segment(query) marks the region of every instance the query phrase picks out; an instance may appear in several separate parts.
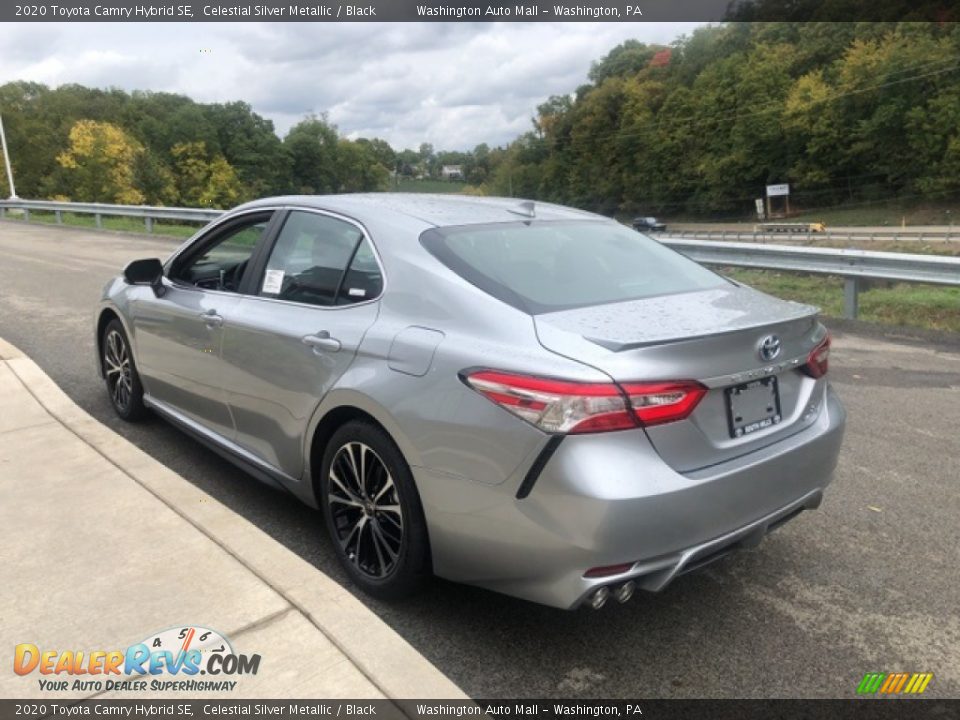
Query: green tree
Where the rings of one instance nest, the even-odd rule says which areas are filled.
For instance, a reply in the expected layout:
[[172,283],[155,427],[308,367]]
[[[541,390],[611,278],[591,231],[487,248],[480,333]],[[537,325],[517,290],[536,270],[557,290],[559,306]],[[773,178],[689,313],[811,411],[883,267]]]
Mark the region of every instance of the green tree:
[[339,139],[336,127],[329,123],[326,116],[311,115],[293,127],[284,138],[283,146],[290,158],[292,188],[294,192],[308,194],[324,194],[336,192],[339,187],[337,171],[337,159]]
[[204,142],[179,143],[171,149],[174,166],[174,174],[180,202],[189,207],[203,207],[228,208],[245,199],[243,186],[234,169],[222,155],[209,153]]
[[369,142],[354,142],[347,139],[341,139],[338,144],[336,169],[338,185],[337,192],[361,192],[387,189],[390,171],[379,160],[375,151]]

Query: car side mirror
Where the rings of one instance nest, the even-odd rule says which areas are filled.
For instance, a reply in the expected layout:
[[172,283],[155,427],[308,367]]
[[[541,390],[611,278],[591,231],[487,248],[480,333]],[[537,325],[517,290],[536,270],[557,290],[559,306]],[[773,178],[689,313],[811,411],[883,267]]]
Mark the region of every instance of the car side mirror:
[[130,285],[148,285],[153,289],[155,296],[160,297],[165,294],[165,289],[162,284],[163,268],[161,261],[155,258],[131,261],[123,271],[124,280]]

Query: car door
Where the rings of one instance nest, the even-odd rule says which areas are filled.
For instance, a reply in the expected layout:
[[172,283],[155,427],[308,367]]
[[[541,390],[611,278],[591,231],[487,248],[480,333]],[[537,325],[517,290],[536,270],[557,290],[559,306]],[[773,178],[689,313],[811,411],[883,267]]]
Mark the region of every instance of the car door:
[[224,318],[240,301],[242,287],[252,260],[266,234],[273,211],[260,211],[235,217],[217,225],[175,256],[166,268],[162,295],[158,296],[149,288],[140,288],[131,308],[138,362],[148,404],[176,413],[230,440],[235,430],[220,381],[222,371],[220,352]]
[[383,282],[382,270],[371,242],[360,225],[346,219],[315,211],[299,209],[288,211],[254,280],[255,288],[225,315],[222,351],[226,397],[237,427],[236,443],[291,478],[298,479],[303,471],[303,434],[318,403],[350,365],[366,332],[376,319]]

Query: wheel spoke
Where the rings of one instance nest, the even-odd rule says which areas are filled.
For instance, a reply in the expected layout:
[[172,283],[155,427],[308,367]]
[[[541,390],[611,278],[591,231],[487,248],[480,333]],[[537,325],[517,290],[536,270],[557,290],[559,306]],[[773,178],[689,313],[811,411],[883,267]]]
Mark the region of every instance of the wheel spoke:
[[348,444],[345,448],[350,470],[353,477],[355,487],[360,491],[358,495],[362,496],[362,490],[363,490],[355,458],[353,452],[354,444]]
[[[337,475],[335,471],[331,468],[329,476],[330,480],[342,491],[346,498],[350,500],[350,504],[362,507],[356,494],[346,487]],[[337,496],[331,495],[331,499]]]
[[387,537],[378,523],[372,523],[371,525],[374,537],[378,540],[379,543],[387,553],[392,564],[397,559],[398,554],[394,549],[390,547]]
[[366,498],[368,494],[367,476],[366,467],[366,454],[368,449],[366,445],[360,445],[360,466],[359,470],[360,486],[362,496]]
[[392,478],[388,473],[385,480],[383,485],[372,500],[377,504],[385,494],[385,493],[394,488],[394,484]]
[[[341,544],[348,557],[350,557],[349,548],[351,540],[356,536],[356,548],[359,549],[359,543],[363,528],[367,522],[367,518],[365,516],[361,516],[350,531],[346,538],[342,539]],[[359,552],[355,551],[352,558],[355,564],[358,562]]]
[[376,523],[370,523],[369,525],[371,529],[371,543],[375,551],[380,569],[378,575],[382,577],[386,575],[387,571],[387,565],[384,559],[383,553],[381,549],[377,534]]
[[122,408],[126,405],[123,399],[124,389],[122,382],[118,379],[115,383],[113,391],[113,397],[115,402],[117,406]]
[[402,523],[402,516],[398,514],[396,515],[389,513],[384,513],[380,516],[382,521],[391,523],[394,528],[402,535],[403,526]]
[[356,501],[348,498],[345,498],[334,495],[330,495],[329,499],[331,503],[338,503],[346,506],[358,508],[363,508],[362,503]]

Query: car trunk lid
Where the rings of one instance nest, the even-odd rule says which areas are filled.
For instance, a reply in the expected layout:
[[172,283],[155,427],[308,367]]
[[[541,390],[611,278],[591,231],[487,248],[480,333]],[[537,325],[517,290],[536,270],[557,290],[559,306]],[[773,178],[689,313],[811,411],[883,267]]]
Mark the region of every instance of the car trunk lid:
[[[756,450],[802,429],[816,418],[810,411],[819,382],[800,371],[811,350],[822,340],[824,331],[812,306],[776,299],[752,289],[732,284],[718,288],[535,315],[536,332],[542,345],[553,352],[575,358],[601,370],[620,383],[666,380],[697,380],[710,390],[687,419],[647,428],[646,433],[665,461],[680,472],[697,470]],[[780,347],[774,358],[764,359],[759,352],[762,341],[774,336]],[[754,428],[751,415],[755,415],[767,425]]]

